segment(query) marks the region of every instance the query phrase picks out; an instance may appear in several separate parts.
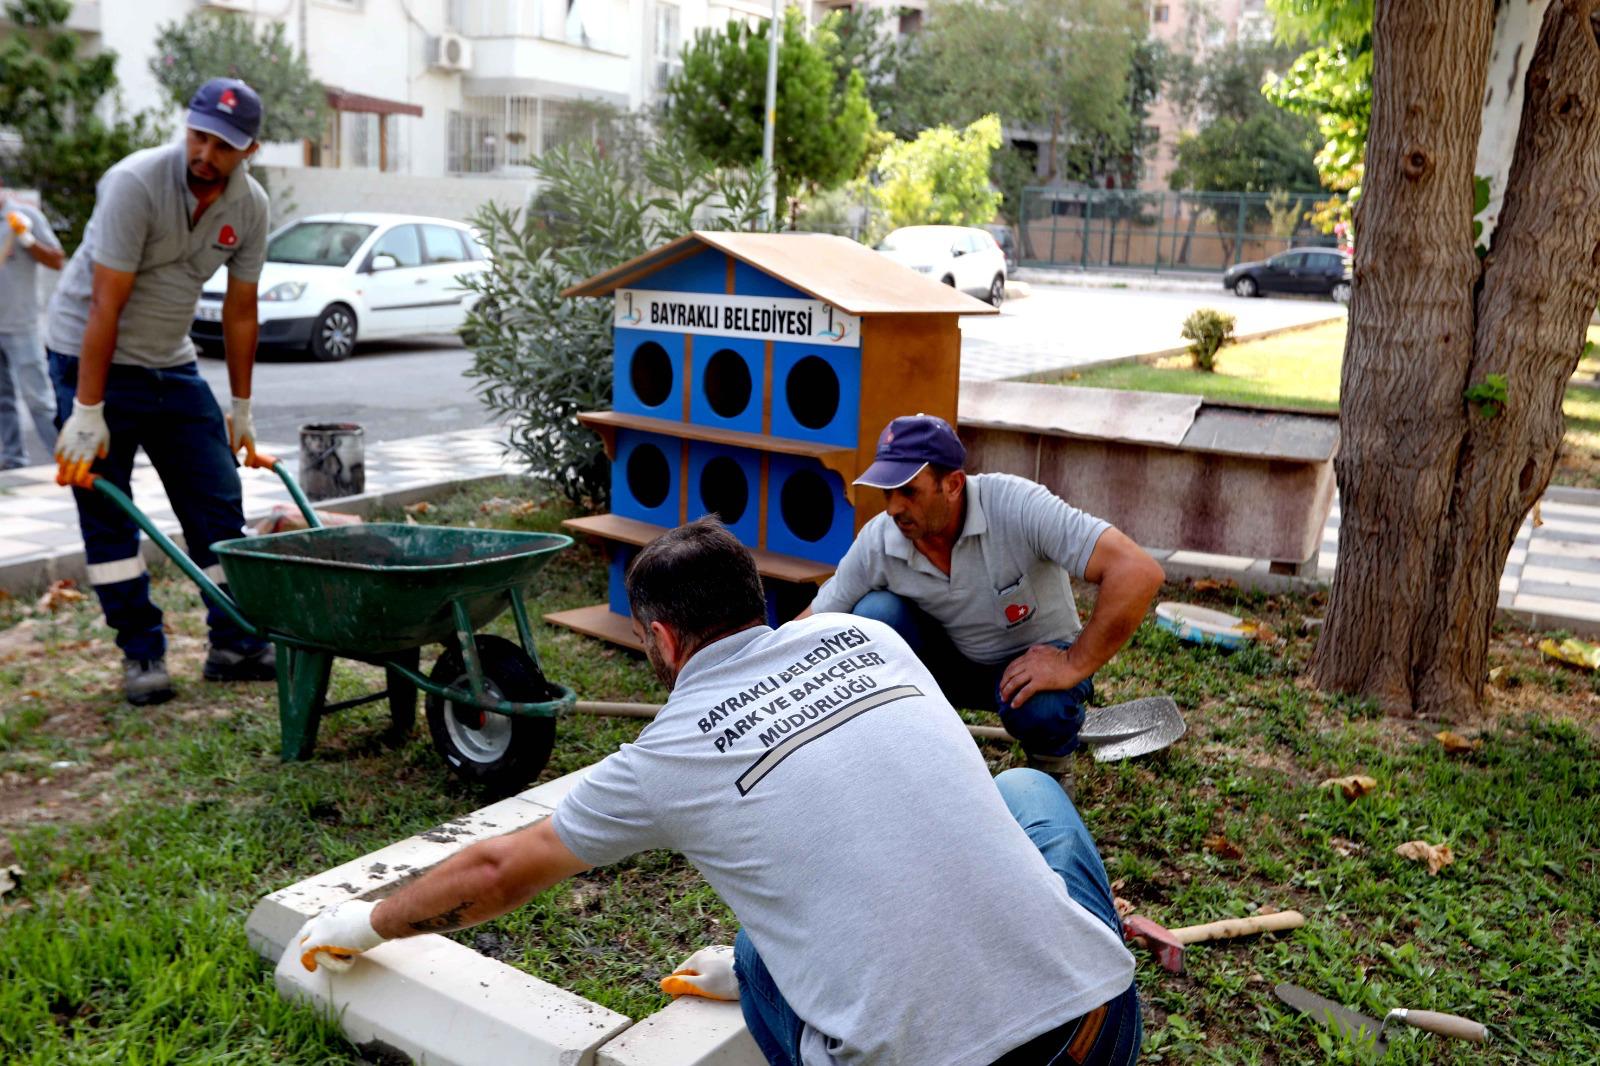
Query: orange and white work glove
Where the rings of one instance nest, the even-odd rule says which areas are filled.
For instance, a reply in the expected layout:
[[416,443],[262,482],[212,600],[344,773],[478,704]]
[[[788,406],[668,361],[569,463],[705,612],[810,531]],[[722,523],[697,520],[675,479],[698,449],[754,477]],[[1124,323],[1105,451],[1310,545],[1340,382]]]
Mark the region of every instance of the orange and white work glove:
[[385,942],[385,938],[373,928],[371,917],[377,903],[354,900],[338,904],[325,910],[304,925],[291,943],[290,950],[299,952],[300,962],[307,971],[315,972],[320,963],[333,973],[343,973],[353,965],[354,957]]
[[31,248],[37,243],[35,237],[31,234],[32,220],[19,212],[13,211],[7,214],[6,220],[15,237],[16,242],[25,249]]
[[242,448],[248,459],[254,459],[256,451],[256,439],[251,410],[251,399],[234,396],[232,400],[232,410],[227,418],[230,452],[236,456]]
[[87,405],[74,398],[73,411],[59,431],[55,451],[58,467],[57,484],[70,485],[80,483],[87,475],[94,460],[107,456],[109,443],[109,432],[104,415],[104,402]]
[[716,1000],[735,1002],[740,999],[739,986],[734,970],[734,948],[726,945],[712,945],[698,950],[689,957],[671,974],[661,980],[660,985],[663,991],[672,996],[693,995]]

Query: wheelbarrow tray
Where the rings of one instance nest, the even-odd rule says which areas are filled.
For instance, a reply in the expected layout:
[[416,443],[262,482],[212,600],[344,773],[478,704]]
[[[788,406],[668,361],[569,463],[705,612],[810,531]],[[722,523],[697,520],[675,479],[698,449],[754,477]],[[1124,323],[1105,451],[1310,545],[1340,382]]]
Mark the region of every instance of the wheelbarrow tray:
[[214,544],[232,596],[249,619],[269,634],[353,657],[383,656],[450,639],[458,632],[452,604],[463,607],[474,629],[482,628],[508,607],[508,589],[525,589],[554,554],[572,543],[569,537],[558,534],[388,523],[373,523],[232,539]]

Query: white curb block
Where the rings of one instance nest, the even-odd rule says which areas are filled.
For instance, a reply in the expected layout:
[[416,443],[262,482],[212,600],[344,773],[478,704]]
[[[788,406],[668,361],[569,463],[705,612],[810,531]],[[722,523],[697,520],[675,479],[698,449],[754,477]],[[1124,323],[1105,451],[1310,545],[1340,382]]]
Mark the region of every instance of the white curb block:
[[665,1009],[641,1021],[601,1048],[595,1066],[766,1066],[766,1060],[745,1027],[739,1005],[686,996],[676,1000]]
[[463,1066],[505,1066],[508,1062],[533,1066],[572,1066],[591,1062],[598,1047],[633,1024],[629,1018],[486,957],[441,936],[425,935],[384,944],[369,952],[345,974],[331,974],[325,966],[308,973],[293,952],[285,953],[276,970],[277,989],[284,998],[306,1000],[337,1020],[346,1035],[359,1045],[376,1041],[421,1063]]

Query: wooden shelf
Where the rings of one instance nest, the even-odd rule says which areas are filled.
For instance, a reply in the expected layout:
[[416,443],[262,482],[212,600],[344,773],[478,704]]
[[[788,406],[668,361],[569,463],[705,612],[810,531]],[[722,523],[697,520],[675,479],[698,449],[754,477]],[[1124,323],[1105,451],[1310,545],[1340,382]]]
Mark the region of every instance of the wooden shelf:
[[608,604],[602,603],[586,607],[551,613],[544,616],[545,621],[573,630],[584,635],[601,639],[637,652],[643,652],[643,646],[634,635],[629,617],[615,614],[609,608]]
[[616,429],[626,429],[753,450],[812,458],[839,475],[843,481],[847,498],[854,504],[854,478],[860,474],[855,446],[817,443],[770,435],[729,430],[686,422],[611,411],[580,412],[576,419],[596,430],[602,438],[608,458],[615,459]]
[[[663,527],[611,514],[572,518],[562,522],[565,527],[578,533],[637,546],[646,545],[668,531]],[[834,566],[777,553],[752,549],[758,571],[764,577],[799,584],[819,584],[834,574]]]

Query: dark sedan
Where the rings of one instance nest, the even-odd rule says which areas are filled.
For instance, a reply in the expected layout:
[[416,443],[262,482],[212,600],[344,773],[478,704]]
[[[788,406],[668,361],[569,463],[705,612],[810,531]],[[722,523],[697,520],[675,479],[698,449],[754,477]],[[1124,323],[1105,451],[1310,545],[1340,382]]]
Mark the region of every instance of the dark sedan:
[[1223,286],[1241,297],[1252,297],[1269,293],[1310,294],[1330,296],[1339,303],[1348,303],[1351,291],[1351,256],[1337,249],[1311,248],[1307,249],[1292,249],[1264,261],[1241,263],[1229,269],[1223,276]]

